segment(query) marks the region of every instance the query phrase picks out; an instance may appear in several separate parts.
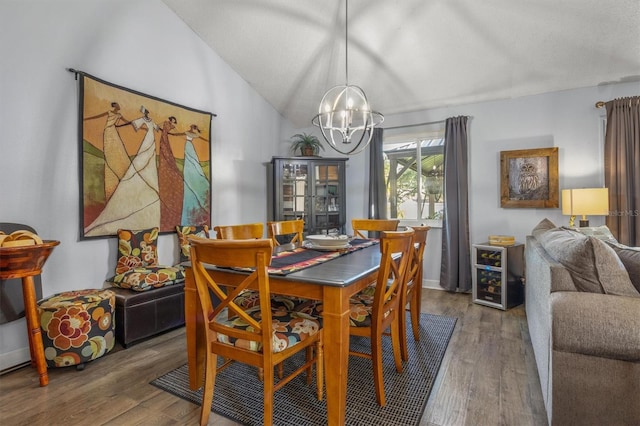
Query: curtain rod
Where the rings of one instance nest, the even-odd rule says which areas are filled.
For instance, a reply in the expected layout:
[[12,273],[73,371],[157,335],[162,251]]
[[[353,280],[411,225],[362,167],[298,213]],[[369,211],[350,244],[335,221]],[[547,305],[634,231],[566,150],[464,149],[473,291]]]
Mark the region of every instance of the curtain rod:
[[400,129],[401,128],[413,127],[429,125],[436,124],[445,123],[446,120],[440,120],[436,121],[428,122],[413,124],[405,125],[389,127],[383,127],[384,130]]
[[605,102],[603,101],[598,101],[595,103],[595,107],[597,108],[601,108],[605,107]]

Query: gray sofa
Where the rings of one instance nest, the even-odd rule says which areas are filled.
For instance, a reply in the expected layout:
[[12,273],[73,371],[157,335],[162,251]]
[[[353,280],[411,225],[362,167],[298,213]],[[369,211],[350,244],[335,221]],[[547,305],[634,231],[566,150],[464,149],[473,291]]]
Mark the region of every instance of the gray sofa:
[[[525,250],[526,266],[526,315],[549,423],[553,425],[640,425],[640,294],[634,285],[640,285],[639,269],[627,263],[626,267],[617,251],[601,240],[569,229],[556,228],[546,219],[527,237]],[[632,250],[630,254],[638,259],[640,255]]]

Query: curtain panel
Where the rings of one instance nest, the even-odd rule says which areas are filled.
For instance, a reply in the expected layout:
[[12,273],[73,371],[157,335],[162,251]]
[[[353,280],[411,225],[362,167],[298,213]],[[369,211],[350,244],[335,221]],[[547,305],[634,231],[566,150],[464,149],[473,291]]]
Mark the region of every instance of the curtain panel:
[[384,173],[383,140],[383,128],[374,128],[373,133],[372,140],[370,145],[369,186],[368,219],[388,219],[387,209],[386,188]]
[[609,208],[610,212],[606,219],[606,224],[619,242],[629,246],[640,246],[640,97],[627,97],[606,102],[607,122],[605,140],[605,185],[609,190]]
[[468,163],[467,144],[468,136],[467,125],[468,117],[463,116],[448,118],[446,119],[444,153],[444,210],[442,230],[442,257],[440,279],[440,286],[449,291],[465,292],[470,290],[472,285],[471,272],[468,202]]

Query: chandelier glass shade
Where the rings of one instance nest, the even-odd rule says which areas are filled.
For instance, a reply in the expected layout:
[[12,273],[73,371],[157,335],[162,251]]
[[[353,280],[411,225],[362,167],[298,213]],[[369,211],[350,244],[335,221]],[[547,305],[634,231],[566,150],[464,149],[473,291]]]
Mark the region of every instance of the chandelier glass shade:
[[320,103],[317,114],[312,120],[312,124],[319,127],[324,138],[334,150],[344,155],[354,155],[360,153],[368,146],[372,139],[374,127],[384,122],[384,117],[381,113],[371,110],[370,105],[364,92],[360,87],[348,84],[348,0],[345,0],[345,70],[346,84],[334,86],[325,93]]

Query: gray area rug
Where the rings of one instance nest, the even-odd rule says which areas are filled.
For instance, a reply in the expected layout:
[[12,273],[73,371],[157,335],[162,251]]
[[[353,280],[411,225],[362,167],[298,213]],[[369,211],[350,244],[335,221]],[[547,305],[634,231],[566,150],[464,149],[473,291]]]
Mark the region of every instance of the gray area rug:
[[[418,425],[456,323],[456,318],[426,314],[421,314],[420,327],[420,342],[415,342],[410,331],[408,337],[409,362],[404,363],[404,372],[400,374],[395,371],[390,337],[383,339],[383,363],[386,398],[387,402],[385,408],[376,404],[371,360],[350,356],[346,410],[346,425]],[[239,423],[250,425],[263,425],[263,387],[257,376],[256,369],[239,363],[235,363],[217,375],[212,406],[212,411]],[[306,385],[304,373],[275,393],[273,425],[326,425],[326,402],[317,400],[315,390],[315,379],[311,386]],[[151,384],[174,395],[200,405],[202,397],[201,390],[195,391],[189,390],[188,367],[184,365],[152,381]],[[350,343],[353,350],[369,352],[370,344],[367,338],[351,337]],[[297,360],[293,357],[285,362],[285,372],[293,371],[295,363],[303,359],[304,351]]]

